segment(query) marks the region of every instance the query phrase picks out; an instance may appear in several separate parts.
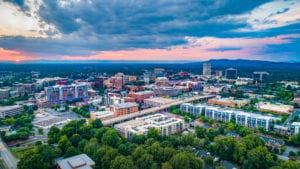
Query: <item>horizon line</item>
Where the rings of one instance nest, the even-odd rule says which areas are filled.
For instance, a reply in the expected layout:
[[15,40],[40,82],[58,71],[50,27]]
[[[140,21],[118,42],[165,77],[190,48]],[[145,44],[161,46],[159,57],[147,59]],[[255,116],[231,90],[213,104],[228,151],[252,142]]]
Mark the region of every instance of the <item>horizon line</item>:
[[183,62],[187,63],[202,62],[218,61],[222,60],[233,61],[260,61],[264,62],[283,63],[300,63],[300,61],[292,61],[294,60],[286,61],[278,61],[270,60],[252,59],[237,59],[219,58],[221,59],[217,59],[199,60],[183,60],[185,59],[179,60],[129,60],[125,59],[113,60],[82,60],[78,59],[70,60],[59,60],[45,59],[27,60],[0,60],[0,63],[19,63],[19,64],[23,63],[46,62],[51,62],[55,63],[64,62],[128,62],[147,62],[151,63],[156,62]]

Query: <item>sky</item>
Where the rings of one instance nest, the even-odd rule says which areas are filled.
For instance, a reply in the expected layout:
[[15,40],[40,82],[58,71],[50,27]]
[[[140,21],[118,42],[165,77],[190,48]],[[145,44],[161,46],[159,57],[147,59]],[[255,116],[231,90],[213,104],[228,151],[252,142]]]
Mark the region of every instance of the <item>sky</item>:
[[7,61],[40,60],[190,60],[201,61],[213,59],[241,59],[296,62],[300,62],[300,0],[162,0],[0,0],[0,60]]

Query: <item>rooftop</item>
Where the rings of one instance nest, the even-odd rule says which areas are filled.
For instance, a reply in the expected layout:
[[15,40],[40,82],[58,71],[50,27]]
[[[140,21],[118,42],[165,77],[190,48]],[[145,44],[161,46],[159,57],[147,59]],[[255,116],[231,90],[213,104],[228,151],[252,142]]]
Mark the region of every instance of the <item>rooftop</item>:
[[111,106],[114,107],[117,109],[131,108],[132,107],[138,106],[138,104],[129,102],[128,103],[124,103],[113,105]]
[[13,106],[0,106],[0,112],[8,111],[12,109],[15,109],[23,107],[19,105],[15,105]]
[[167,104],[173,102],[174,102],[174,100],[166,98],[160,97],[152,97],[154,98],[149,98],[144,100],[155,102],[158,102],[163,104]]
[[134,94],[142,95],[145,94],[153,94],[155,92],[148,90],[147,91],[143,91],[135,92]]
[[61,160],[57,162],[57,165],[62,169],[92,169],[92,165],[93,167],[95,164],[95,162],[89,157],[85,154],[81,154],[79,155],[78,155]]

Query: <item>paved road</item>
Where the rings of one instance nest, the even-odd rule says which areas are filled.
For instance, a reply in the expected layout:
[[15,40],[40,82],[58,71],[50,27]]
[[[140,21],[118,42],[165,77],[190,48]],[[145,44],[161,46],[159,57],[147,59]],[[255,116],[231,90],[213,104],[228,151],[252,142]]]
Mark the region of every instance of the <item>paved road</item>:
[[300,109],[296,109],[294,112],[292,112],[284,123],[284,125],[290,124],[290,121],[293,120],[295,116],[299,116],[300,114]]
[[9,169],[17,169],[18,160],[12,155],[10,151],[5,144],[5,142],[4,144],[0,138],[0,148],[1,156],[6,164],[6,165],[8,168]]
[[155,113],[168,108],[175,105],[179,105],[186,102],[189,102],[197,100],[206,99],[211,98],[216,96],[214,95],[207,95],[205,96],[196,96],[180,100],[174,102],[169,104],[163,105],[158,107],[154,107],[137,112],[125,115],[120,116],[113,118],[105,120],[102,121],[103,124],[107,126],[110,125],[120,122],[132,119],[136,117],[137,117],[149,114]]

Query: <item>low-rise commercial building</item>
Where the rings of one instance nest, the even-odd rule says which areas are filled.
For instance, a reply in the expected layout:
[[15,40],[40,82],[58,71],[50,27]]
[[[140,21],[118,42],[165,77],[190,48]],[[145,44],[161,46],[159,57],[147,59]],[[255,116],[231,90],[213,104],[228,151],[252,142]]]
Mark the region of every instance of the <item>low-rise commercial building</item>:
[[251,83],[253,83],[253,79],[251,78],[238,78],[235,83],[235,85],[247,85]]
[[1,118],[10,117],[18,114],[23,111],[24,111],[23,106],[17,105],[13,105],[15,106],[0,106],[0,116]]
[[203,87],[203,93],[214,94],[218,94],[223,90],[225,86],[218,86],[210,85],[206,85],[204,86]]
[[160,131],[163,136],[174,134],[178,133],[184,130],[186,126],[184,120],[179,118],[171,117],[168,116],[163,114],[159,113],[155,114],[143,117],[137,118],[134,120],[129,121],[124,123],[118,124],[114,127],[126,138],[130,139],[133,135],[145,135],[148,133],[149,129],[154,128]]
[[155,107],[160,106],[167,104],[169,104],[175,101],[175,100],[165,98],[161,97],[152,97],[154,98],[149,98],[144,100],[144,103],[149,106]]
[[211,104],[222,106],[231,107],[237,107],[235,106],[239,107],[244,106],[248,104],[250,104],[250,100],[249,99],[237,100],[233,100],[235,99],[231,97],[229,98],[213,98],[208,100],[208,103]]
[[118,104],[112,105],[110,107],[110,111],[114,112],[114,116],[118,116],[128,114],[133,113],[138,111],[138,104],[134,103],[120,103],[122,104]]
[[272,104],[268,102],[259,102],[257,105],[258,110],[264,112],[272,112],[280,114],[289,114],[294,110],[294,106],[281,104]]
[[0,101],[7,99],[10,97],[10,89],[8,88],[4,88],[6,89],[0,89]]
[[90,169],[94,168],[96,164],[95,163],[90,157],[85,154],[81,154],[79,155],[74,156],[58,161],[57,164],[57,169]]
[[94,119],[99,119],[103,120],[108,119],[114,117],[114,112],[110,111],[97,111],[95,112],[91,112],[90,115],[91,119],[96,120]]
[[134,98],[136,102],[137,102],[141,103],[145,101],[143,100],[154,96],[154,92],[152,91],[141,91],[139,92],[131,92],[127,95],[130,97]]
[[170,84],[169,83],[169,79],[166,77],[159,77],[155,79],[155,84],[158,86],[169,86]]
[[181,88],[173,87],[157,87],[153,88],[153,90],[156,96],[168,96],[173,97],[177,96],[177,95],[182,93],[182,89]]

